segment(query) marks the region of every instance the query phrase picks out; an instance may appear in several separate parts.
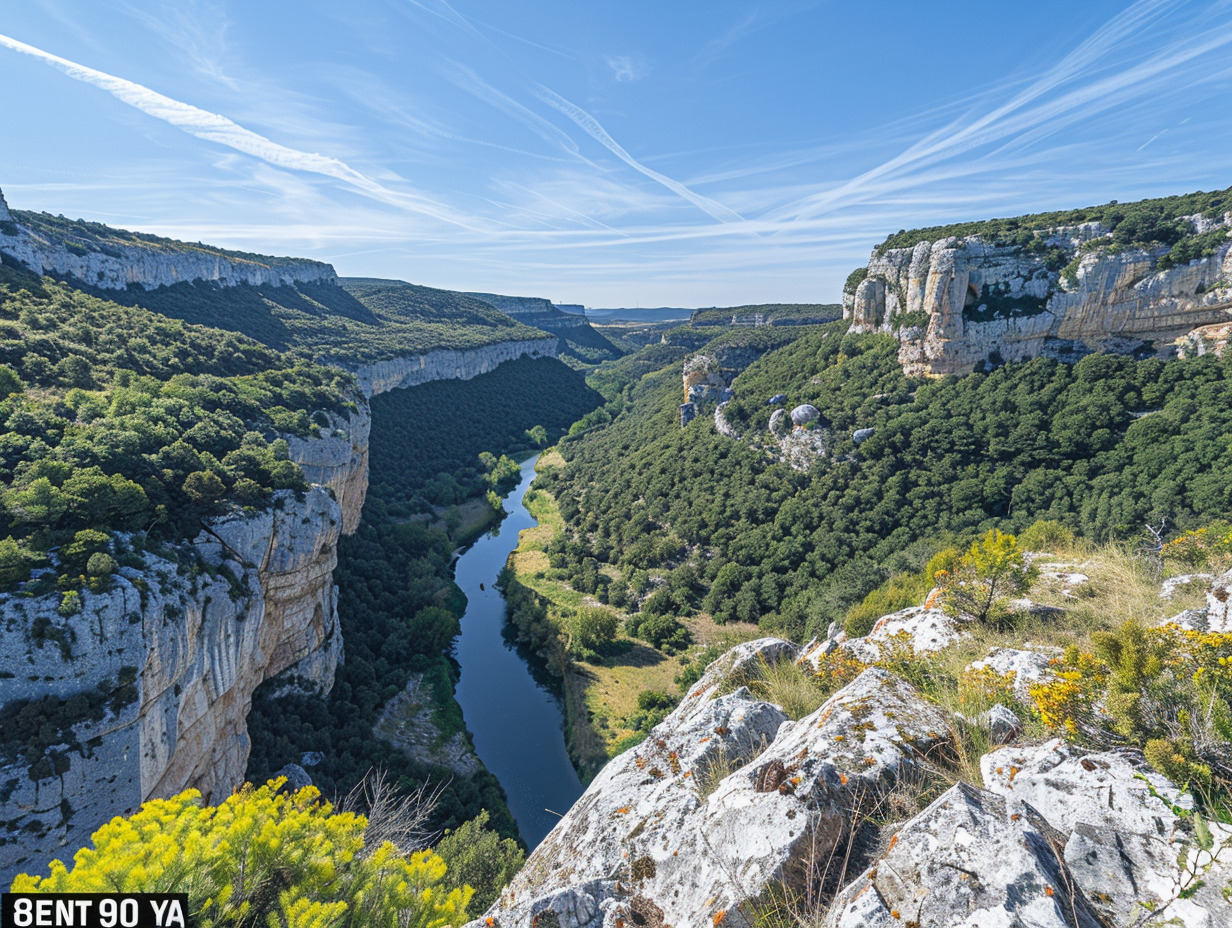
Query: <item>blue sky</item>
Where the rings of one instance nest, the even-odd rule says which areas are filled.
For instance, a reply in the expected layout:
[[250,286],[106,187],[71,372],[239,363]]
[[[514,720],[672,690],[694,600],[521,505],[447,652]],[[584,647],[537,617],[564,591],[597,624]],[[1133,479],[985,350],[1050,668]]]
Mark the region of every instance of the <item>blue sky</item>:
[[885,235],[900,228],[1232,185],[1232,2],[1045,0],[807,2],[508,0],[0,0],[0,184],[11,205],[233,247],[330,260],[343,275],[395,277],[439,287],[536,295],[597,307],[837,301],[843,279]]

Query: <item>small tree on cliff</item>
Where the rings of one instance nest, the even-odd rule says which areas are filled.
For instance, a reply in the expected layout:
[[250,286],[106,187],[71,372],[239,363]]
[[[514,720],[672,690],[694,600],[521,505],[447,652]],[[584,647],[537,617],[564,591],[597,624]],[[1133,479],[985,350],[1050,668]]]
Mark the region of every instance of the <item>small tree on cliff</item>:
[[938,571],[936,578],[942,590],[942,601],[947,612],[956,616],[969,616],[983,623],[999,623],[1004,621],[1004,600],[1025,593],[1038,575],[1038,570],[1028,564],[1014,536],[994,529],[987,533],[964,554],[952,571]]

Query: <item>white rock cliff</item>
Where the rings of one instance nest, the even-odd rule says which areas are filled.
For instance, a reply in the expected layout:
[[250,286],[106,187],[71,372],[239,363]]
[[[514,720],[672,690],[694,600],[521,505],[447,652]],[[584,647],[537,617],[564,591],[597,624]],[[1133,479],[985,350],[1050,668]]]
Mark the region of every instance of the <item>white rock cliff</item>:
[[[885,332],[900,340],[899,359],[908,374],[936,376],[969,373],[990,364],[1047,355],[1069,360],[1094,350],[1172,354],[1179,346],[1196,353],[1226,336],[1220,325],[1232,321],[1232,244],[1220,246],[1213,255],[1161,271],[1157,264],[1168,248],[1077,248],[1084,241],[1099,242],[1104,233],[1095,223],[1077,229],[1049,230],[1046,242],[1078,261],[1069,276],[1047,265],[1044,258],[1020,247],[990,244],[977,237],[942,239],[872,254],[864,279],[844,299],[844,314],[854,332]],[[1198,232],[1221,225],[1197,218],[1193,221]]]

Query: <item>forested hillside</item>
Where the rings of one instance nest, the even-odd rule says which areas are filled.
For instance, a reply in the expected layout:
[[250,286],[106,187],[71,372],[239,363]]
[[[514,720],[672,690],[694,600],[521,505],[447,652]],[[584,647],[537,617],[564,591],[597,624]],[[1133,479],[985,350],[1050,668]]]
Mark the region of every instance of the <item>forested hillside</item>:
[[466,381],[439,381],[378,396],[372,400],[371,483],[359,531],[339,543],[339,610],[347,654],[329,698],[257,696],[249,723],[253,744],[248,777],[258,783],[303,751],[320,751],[326,756],[312,778],[328,794],[349,791],[372,766],[386,769],[403,789],[425,782],[448,783],[431,824],[435,828],[456,828],[486,809],[500,833],[517,837],[498,784],[486,771],[468,778],[405,757],[372,731],[382,706],[405,686],[410,673],[423,673],[435,699],[438,726],[446,738],[464,726],[452,693],[455,671],[446,657],[465,604],[452,580],[452,552],[476,530],[462,525],[432,527],[414,515],[443,510],[495,488],[502,471],[494,456],[481,461],[482,452],[495,456],[555,441],[572,423],[602,401],[577,373],[553,358],[506,362],[491,373]]
[[101,555],[110,545],[107,532],[138,531],[150,540],[181,540],[196,533],[199,521],[231,504],[263,506],[274,490],[303,488],[303,479],[278,434],[305,435],[353,402],[351,379],[337,369],[313,365],[236,334],[183,323],[140,308],[124,307],[4,264],[0,269],[0,471],[4,507],[0,519],[0,583],[5,589],[26,578],[32,568],[49,565],[49,552],[59,547],[58,562],[67,574],[100,581],[117,568],[115,559]]
[[[558,500],[571,535],[551,553],[562,566],[589,558],[618,569],[599,581],[604,594],[646,600],[655,589],[653,609],[686,614],[699,609],[721,620],[742,619],[799,639],[823,630],[892,572],[921,570],[931,554],[954,539],[995,527],[1019,530],[1039,518],[1056,519],[1092,539],[1136,537],[1147,520],[1187,529],[1225,515],[1232,506],[1228,437],[1232,423],[1232,360],[1208,357],[1168,362],[1096,354],[1071,367],[1045,359],[1007,366],[990,374],[930,381],[908,380],[896,364],[894,340],[883,336],[848,336],[841,322],[764,356],[737,377],[725,418],[744,438],[721,437],[704,417],[681,430],[677,421],[682,369],[670,351],[647,350],[663,367],[634,355],[593,376],[610,401],[611,424],[560,446],[569,467],[546,483]],[[772,395],[787,394],[786,407],[809,402],[819,411],[826,452],[804,473],[779,462],[767,428]],[[870,427],[874,432],[857,446],[852,433]]]
[[[1194,193],[1122,203],[1115,201],[1095,206],[1006,218],[1000,218],[899,231],[887,237],[875,250],[876,255],[894,248],[908,248],[922,241],[934,241],[951,236],[964,237],[978,235],[992,243],[1029,245],[1036,242],[1033,232],[1045,229],[1076,226],[1085,223],[1101,223],[1118,247],[1159,244],[1172,246],[1175,253],[1170,255],[1167,264],[1183,263],[1195,257],[1208,244],[1183,217],[1198,216],[1216,220],[1232,207],[1232,188],[1209,192],[1199,191]],[[1226,242],[1226,229],[1221,237],[1211,239],[1220,243]],[[1047,246],[1041,240],[1038,245],[1042,250]]]
[[426,352],[438,348],[472,348],[496,342],[544,337],[540,331],[517,322],[481,301],[452,292],[391,280],[344,278],[337,283],[301,283],[296,286],[222,286],[209,282],[183,283],[151,290],[108,291],[97,294],[126,305],[140,306],[184,321],[240,332],[272,348],[297,351],[309,357],[357,363]]

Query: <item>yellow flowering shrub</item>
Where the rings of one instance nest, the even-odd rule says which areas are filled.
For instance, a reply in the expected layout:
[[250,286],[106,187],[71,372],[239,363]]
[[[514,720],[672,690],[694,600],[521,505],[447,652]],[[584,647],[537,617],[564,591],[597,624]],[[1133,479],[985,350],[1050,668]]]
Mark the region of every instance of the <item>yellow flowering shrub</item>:
[[964,712],[975,713],[987,711],[995,704],[1000,703],[1012,709],[1020,704],[1014,689],[1014,684],[1017,674],[1013,671],[1002,674],[988,667],[977,669],[965,669],[958,678],[958,698]]
[[828,655],[820,657],[817,662],[816,681],[825,693],[829,694],[835,692],[855,680],[869,666],[846,650],[841,648]]
[[1031,687],[1033,708],[1046,724],[1074,736],[1106,736],[1109,729],[1142,748],[1150,765],[1179,784],[1191,788],[1202,804],[1220,796],[1227,797],[1232,786],[1219,746],[1232,740],[1232,633],[1202,632],[1171,625],[1155,629],[1128,622],[1119,629],[1093,635],[1093,654],[1070,648],[1063,659],[1053,663],[1057,679]]
[[405,855],[388,842],[372,849],[364,846],[365,817],[350,813],[336,813],[313,786],[291,794],[277,792],[284,781],[279,779],[257,788],[247,785],[218,806],[203,805],[199,793],[191,789],[169,799],[148,801],[129,819],[117,817],[94,833],[91,846],[76,852],[71,869],[59,859],[51,862],[48,876],[18,875],[11,888],[16,892],[187,892],[191,915],[198,927],[225,926],[248,928],[360,928],[395,925],[405,928],[446,928],[463,924],[471,889],[445,889],[446,863],[431,850]]
[[1103,693],[1107,678],[1107,670],[1090,654],[1071,646],[1062,659],[1052,661],[1055,680],[1031,685],[1029,692],[1033,708],[1043,722],[1051,728],[1065,731],[1075,736],[1083,724],[1089,721],[1097,698]]
[[1161,553],[1165,559],[1173,560],[1189,568],[1205,567],[1213,562],[1224,562],[1232,553],[1232,523],[1221,520],[1199,529],[1186,532],[1179,535],[1163,545]]

